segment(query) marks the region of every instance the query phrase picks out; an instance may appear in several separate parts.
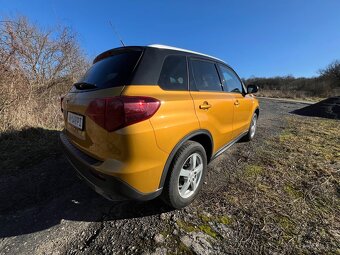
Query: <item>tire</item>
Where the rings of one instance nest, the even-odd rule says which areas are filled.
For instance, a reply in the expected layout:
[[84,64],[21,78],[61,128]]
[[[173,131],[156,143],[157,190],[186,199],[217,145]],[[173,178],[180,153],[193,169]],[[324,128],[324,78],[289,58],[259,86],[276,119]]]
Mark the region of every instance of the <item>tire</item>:
[[[247,133],[242,139],[242,140],[246,142],[247,141],[251,141],[254,137],[256,133],[257,125],[258,116],[257,113],[254,113],[252,117],[250,125]],[[255,125],[254,123],[255,120]]]
[[[163,189],[162,197],[163,201],[173,208],[178,209],[182,208],[190,204],[197,196],[202,187],[207,169],[207,156],[204,147],[199,143],[192,141],[186,141],[180,148],[175,155],[171,164],[166,182]],[[195,160],[195,167],[193,164]]]

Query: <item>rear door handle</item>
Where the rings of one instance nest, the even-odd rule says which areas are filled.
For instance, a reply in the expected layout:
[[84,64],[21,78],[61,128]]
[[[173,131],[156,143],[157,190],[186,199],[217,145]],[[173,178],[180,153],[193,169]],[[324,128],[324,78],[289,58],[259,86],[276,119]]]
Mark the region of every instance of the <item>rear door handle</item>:
[[206,101],[204,102],[202,103],[204,104],[199,105],[199,108],[202,109],[208,109],[212,107],[212,105],[211,105]]
[[234,103],[234,105],[238,106],[240,104],[238,100],[237,99]]

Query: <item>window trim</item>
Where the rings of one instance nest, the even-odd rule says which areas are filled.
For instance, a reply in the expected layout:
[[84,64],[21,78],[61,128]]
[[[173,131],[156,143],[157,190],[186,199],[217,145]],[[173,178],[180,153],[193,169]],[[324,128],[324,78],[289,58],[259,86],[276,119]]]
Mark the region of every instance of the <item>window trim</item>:
[[[188,59],[186,55],[182,54],[168,54],[163,57],[162,66],[158,75],[158,79],[157,83],[158,87],[164,91],[189,91],[189,74],[188,63]],[[160,78],[163,68],[165,62],[168,57],[172,57],[170,56],[175,56],[184,57],[186,62],[185,69],[186,69],[187,83],[186,90],[168,89],[166,89],[162,88],[159,82]]]
[[[197,57],[188,57],[188,61],[189,73],[188,71],[189,78],[188,83],[190,92],[191,91],[206,92],[219,93],[224,92],[224,91],[221,78],[219,72],[219,71],[216,65],[216,62],[214,61],[203,58]],[[196,85],[196,82],[193,71],[193,67],[192,62],[196,60],[197,61],[207,62],[213,64],[215,68],[220,84],[221,89],[220,91],[204,90],[199,90]],[[192,77],[195,82],[195,84],[194,86],[190,86],[191,84],[190,80],[191,81],[190,77]]]

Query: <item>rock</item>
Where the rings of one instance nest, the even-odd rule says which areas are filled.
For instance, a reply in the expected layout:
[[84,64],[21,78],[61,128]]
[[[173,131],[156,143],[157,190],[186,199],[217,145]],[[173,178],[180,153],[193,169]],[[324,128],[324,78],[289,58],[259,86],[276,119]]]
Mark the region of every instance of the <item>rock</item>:
[[172,221],[176,222],[178,218],[176,214],[173,214],[171,218],[172,220]]
[[213,252],[213,248],[208,239],[212,240],[211,239],[211,238],[203,233],[199,232],[195,232],[188,235],[182,236],[180,239],[183,244],[187,247],[191,249],[196,254],[203,255],[207,255],[212,253]]
[[203,214],[208,217],[211,218],[212,216],[210,213],[203,211]]
[[217,222],[216,227],[212,226],[213,230],[216,232],[225,239],[228,239],[232,237],[233,232],[229,227],[224,224],[220,223],[218,223]]
[[162,234],[158,234],[154,236],[154,241],[157,243],[163,243],[165,240],[163,235]]
[[207,255],[212,253],[212,246],[208,240],[209,238],[210,240],[213,238],[211,238],[205,234],[200,232],[193,234],[193,239],[195,240],[192,244],[192,250],[197,254],[203,255]]
[[176,228],[173,232],[173,235],[178,235],[178,230]]
[[167,249],[165,248],[157,248],[155,251],[150,254],[151,255],[167,255]]
[[192,251],[193,250],[195,254],[203,255],[207,255],[211,253],[212,252],[206,249],[201,245],[198,243],[193,243],[192,247]]
[[191,207],[189,210],[189,207],[185,207],[184,210],[185,213],[187,214],[191,212]]
[[168,217],[165,213],[161,213],[160,215],[160,219],[163,220],[167,220],[168,218]]
[[190,248],[192,244],[192,240],[187,234],[186,236],[182,236],[180,239],[183,244],[187,247]]

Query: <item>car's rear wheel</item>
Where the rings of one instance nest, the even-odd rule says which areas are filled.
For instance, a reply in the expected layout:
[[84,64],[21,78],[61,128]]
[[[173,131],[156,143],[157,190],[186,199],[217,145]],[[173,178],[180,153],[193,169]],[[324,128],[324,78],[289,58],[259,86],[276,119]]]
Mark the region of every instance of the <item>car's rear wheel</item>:
[[207,165],[207,159],[205,150],[201,144],[193,141],[186,141],[176,154],[169,169],[169,175],[163,190],[163,200],[172,207],[177,209],[182,208],[190,204],[197,196],[202,186],[206,171]]
[[257,123],[258,117],[257,113],[254,113],[252,117],[252,118],[249,128],[248,133],[244,136],[243,140],[245,141],[249,141],[253,139],[255,135],[257,127]]

